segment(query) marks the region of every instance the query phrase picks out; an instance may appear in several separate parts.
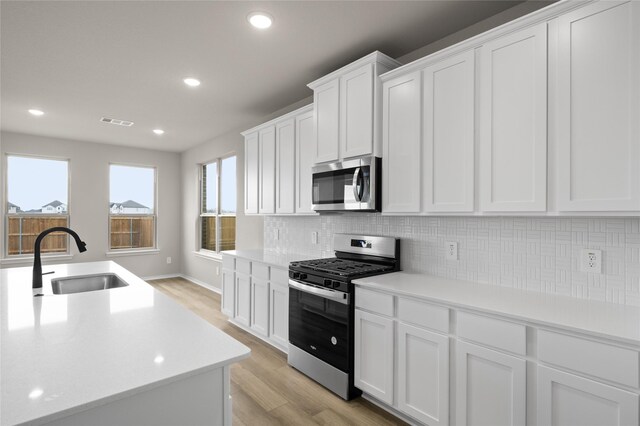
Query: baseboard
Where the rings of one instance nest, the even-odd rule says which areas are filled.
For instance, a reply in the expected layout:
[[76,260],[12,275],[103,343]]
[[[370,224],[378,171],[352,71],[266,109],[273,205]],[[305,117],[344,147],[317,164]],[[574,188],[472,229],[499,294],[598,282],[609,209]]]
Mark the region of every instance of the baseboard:
[[218,288],[199,280],[192,277],[184,274],[180,274],[179,276],[200,286],[219,294],[221,294],[221,289]]
[[385,411],[405,422],[410,425],[414,426],[418,426],[421,424],[414,419],[404,414],[382,402],[378,400],[374,397],[370,395],[363,392],[362,397],[364,399],[375,405]]
[[167,279],[172,278],[181,277],[181,274],[177,273],[172,273],[174,274],[159,275],[153,276],[142,277],[140,278],[146,281],[151,280]]

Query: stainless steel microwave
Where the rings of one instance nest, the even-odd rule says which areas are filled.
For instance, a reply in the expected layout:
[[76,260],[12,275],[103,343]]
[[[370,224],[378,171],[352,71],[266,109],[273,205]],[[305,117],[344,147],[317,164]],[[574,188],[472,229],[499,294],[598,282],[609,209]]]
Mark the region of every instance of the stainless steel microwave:
[[380,211],[381,179],[380,180],[381,159],[373,156],[368,156],[355,159],[327,164],[317,165],[312,168],[312,208],[316,211]]

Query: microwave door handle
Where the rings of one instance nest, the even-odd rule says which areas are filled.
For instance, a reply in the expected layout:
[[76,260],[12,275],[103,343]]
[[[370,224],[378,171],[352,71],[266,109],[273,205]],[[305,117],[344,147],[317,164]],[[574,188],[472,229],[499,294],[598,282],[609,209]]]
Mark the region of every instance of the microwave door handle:
[[361,168],[359,167],[355,169],[353,177],[353,182],[352,184],[355,201],[361,202],[361,197],[358,183],[360,179]]

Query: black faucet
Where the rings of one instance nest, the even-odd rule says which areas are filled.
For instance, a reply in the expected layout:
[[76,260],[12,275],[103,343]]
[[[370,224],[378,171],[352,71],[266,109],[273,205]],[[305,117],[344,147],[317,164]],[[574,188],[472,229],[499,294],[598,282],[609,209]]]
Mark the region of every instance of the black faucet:
[[34,260],[33,271],[32,288],[42,288],[42,278],[41,255],[41,242],[44,237],[50,233],[61,231],[70,234],[75,240],[79,252],[86,252],[86,243],[82,241],[76,232],[66,227],[53,227],[48,229],[47,229],[39,234],[35,241],[34,252]]

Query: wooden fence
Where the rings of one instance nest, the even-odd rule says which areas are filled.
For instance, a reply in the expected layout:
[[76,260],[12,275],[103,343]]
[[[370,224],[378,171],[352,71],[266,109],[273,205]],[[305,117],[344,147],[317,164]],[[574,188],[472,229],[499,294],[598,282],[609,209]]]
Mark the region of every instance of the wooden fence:
[[[235,250],[236,228],[236,216],[220,216],[221,223],[220,224],[221,229],[220,242],[220,251],[227,250]],[[216,217],[210,216],[203,216],[202,219],[201,238],[202,244],[202,248],[209,250],[216,251]]]
[[116,249],[143,248],[151,248],[155,246],[154,242],[155,216],[110,216],[110,249]]
[[[8,216],[7,245],[7,251],[8,255],[33,254],[35,241],[38,235],[43,231],[52,227],[63,226],[68,227],[68,216],[45,216],[41,217],[37,216]],[[67,253],[68,234],[63,232],[54,232],[46,236],[41,243],[41,253]]]

